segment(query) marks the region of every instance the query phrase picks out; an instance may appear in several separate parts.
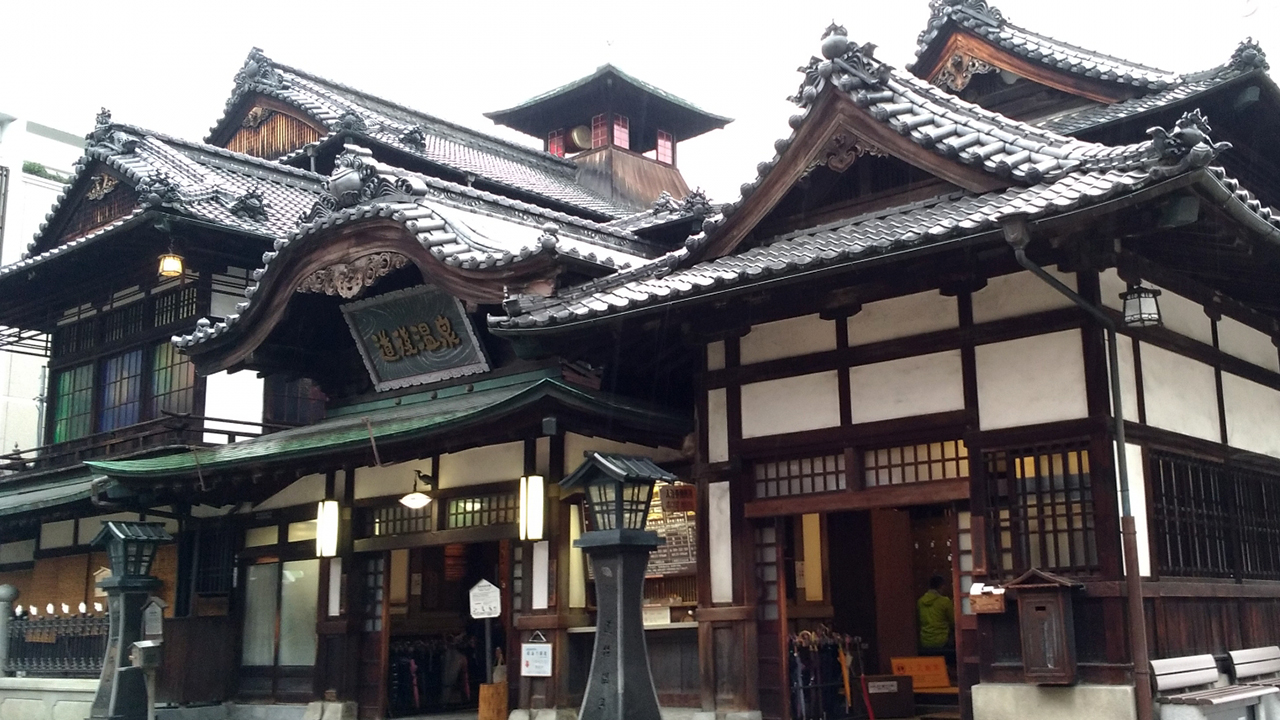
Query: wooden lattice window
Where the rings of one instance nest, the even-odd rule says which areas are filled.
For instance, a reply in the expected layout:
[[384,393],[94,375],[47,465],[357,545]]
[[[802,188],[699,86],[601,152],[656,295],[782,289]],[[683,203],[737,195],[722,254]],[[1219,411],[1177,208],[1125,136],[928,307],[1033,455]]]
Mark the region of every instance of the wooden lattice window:
[[1236,506],[1239,511],[1238,527],[1240,532],[1242,573],[1244,578],[1253,579],[1280,580],[1280,478],[1254,473],[1242,473],[1237,476],[1236,491]]
[[555,130],[550,132],[548,136],[547,151],[549,153],[561,157],[565,156],[564,130]]
[[446,528],[451,529],[475,527],[518,522],[518,502],[517,493],[508,492],[456,498],[452,498],[447,501],[446,518]]
[[156,344],[153,350],[153,362],[151,410],[150,417],[155,418],[161,416],[163,412],[178,413],[192,413],[194,409],[196,376],[194,366],[187,355],[178,352],[171,342],[166,341]]
[[1100,571],[1088,451],[1080,446],[1048,446],[1019,450],[992,451],[984,454],[989,482],[991,521],[1000,567],[1007,572],[1020,573],[1033,567],[1071,574],[1090,574]]
[[103,335],[102,340],[107,343],[116,342],[135,335],[147,327],[146,322],[144,303],[140,302],[134,302],[103,315],[100,320],[102,327]]
[[592,123],[592,148],[597,148],[605,146],[609,144],[609,128],[607,118],[604,114],[593,116]]
[[214,595],[230,593],[233,588],[233,581],[235,569],[235,547],[236,533],[229,528],[215,527],[201,527],[198,532],[196,543],[196,564],[194,582],[194,593],[202,595]]
[[390,506],[376,508],[371,511],[371,535],[375,537],[390,536],[411,533],[426,532],[431,530],[431,517],[430,506],[414,509],[397,504]]
[[665,164],[674,164],[675,150],[675,144],[674,137],[669,133],[658,129],[657,136],[655,156],[658,161]]
[[1230,577],[1233,573],[1230,533],[1232,495],[1223,466],[1184,457],[1153,452],[1150,483],[1152,494],[1157,543],[1156,555],[1161,573],[1175,576]]
[[613,136],[613,145],[625,149],[630,149],[629,136],[629,120],[626,116],[618,115],[614,115]]
[[755,495],[756,499],[838,491],[847,489],[847,476],[844,453],[769,462],[754,463]]
[[154,327],[160,327],[195,316],[197,307],[197,289],[195,285],[186,285],[177,289],[154,295]]
[[58,372],[55,384],[53,441],[57,443],[84,437],[92,432],[93,381],[94,363],[89,363]]
[[109,358],[103,362],[99,420],[99,431],[108,431],[134,424],[141,420],[142,399],[143,351],[138,349]]
[[967,448],[961,439],[946,441],[876,449],[864,451],[864,482],[867,487],[873,487],[932,481],[968,478],[970,474]]

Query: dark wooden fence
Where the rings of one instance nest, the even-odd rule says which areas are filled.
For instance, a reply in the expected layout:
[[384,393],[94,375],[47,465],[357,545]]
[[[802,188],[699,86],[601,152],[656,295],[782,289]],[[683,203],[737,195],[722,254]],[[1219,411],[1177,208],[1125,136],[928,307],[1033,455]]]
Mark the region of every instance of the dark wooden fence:
[[86,616],[17,618],[10,621],[7,641],[9,653],[4,670],[10,673],[23,673],[29,676],[91,678],[98,677],[101,671],[109,630],[109,620],[106,615]]

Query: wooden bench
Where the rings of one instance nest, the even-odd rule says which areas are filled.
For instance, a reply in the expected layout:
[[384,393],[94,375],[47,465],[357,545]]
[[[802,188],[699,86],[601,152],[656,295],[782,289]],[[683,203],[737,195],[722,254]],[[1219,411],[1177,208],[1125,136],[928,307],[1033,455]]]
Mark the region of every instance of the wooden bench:
[[891,658],[892,671],[894,675],[911,676],[913,684],[913,692],[917,694],[957,695],[959,690],[951,684],[944,658],[931,656],[922,656],[918,657],[897,657]]
[[1271,646],[1229,652],[1236,684],[1280,687],[1280,646]]
[[1161,706],[1159,715],[1162,720],[1189,720],[1197,718],[1206,718],[1214,720],[1249,720],[1253,714],[1251,708],[1259,704],[1263,696],[1280,692],[1279,687],[1239,685],[1218,686],[1220,676],[1216,662],[1211,654],[1151,660],[1151,669],[1157,695],[1156,700]]

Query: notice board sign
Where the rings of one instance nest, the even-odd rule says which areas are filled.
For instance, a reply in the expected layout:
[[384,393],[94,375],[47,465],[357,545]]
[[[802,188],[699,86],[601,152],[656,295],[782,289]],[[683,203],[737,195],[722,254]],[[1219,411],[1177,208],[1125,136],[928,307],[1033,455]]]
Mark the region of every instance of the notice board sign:
[[522,643],[521,675],[525,677],[552,677],[552,643]]
[[470,321],[458,299],[429,286],[423,285],[342,305],[342,311],[376,389],[383,391],[488,371],[489,366]]
[[499,588],[486,580],[481,580],[469,590],[469,600],[470,614],[473,619],[483,619],[499,617],[501,613],[501,594]]

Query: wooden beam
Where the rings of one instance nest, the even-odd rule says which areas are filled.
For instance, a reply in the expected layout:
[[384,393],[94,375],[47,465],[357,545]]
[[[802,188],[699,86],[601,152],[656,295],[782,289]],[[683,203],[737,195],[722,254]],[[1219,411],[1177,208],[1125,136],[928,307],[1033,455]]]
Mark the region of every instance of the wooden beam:
[[821,493],[747,502],[744,506],[745,517],[752,518],[859,510],[962,501],[969,498],[970,490],[968,477],[956,480],[930,481],[846,492]]

